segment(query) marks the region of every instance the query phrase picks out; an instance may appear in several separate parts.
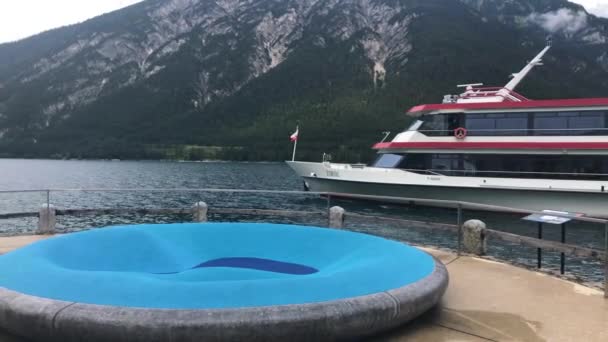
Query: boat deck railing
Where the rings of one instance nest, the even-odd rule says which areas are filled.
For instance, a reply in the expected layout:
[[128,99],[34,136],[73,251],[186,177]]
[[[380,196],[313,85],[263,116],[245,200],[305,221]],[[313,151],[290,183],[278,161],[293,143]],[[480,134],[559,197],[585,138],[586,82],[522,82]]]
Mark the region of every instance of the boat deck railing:
[[[608,135],[608,128],[588,127],[590,128],[515,128],[493,129],[471,128],[467,128],[467,136],[474,137],[493,137],[514,136],[523,137],[527,136],[531,137],[538,136],[604,136]],[[417,132],[430,136],[453,136],[455,129],[418,129]]]
[[490,97],[500,96],[512,102],[517,102],[530,101],[529,99],[522,95],[512,90],[507,89],[503,87],[473,87],[473,88],[460,95],[460,99],[470,99]]
[[415,221],[403,218],[348,212],[344,212],[342,219],[344,223],[351,219],[364,219],[395,224],[400,227],[454,232],[457,234],[457,254],[463,253],[463,210],[488,211],[522,214],[536,214],[567,218],[572,220],[602,225],[604,232],[604,245],[602,249],[586,247],[567,243],[537,238],[491,229],[482,229],[484,238],[538,249],[538,267],[541,266],[541,250],[561,253],[561,269],[563,274],[566,256],[590,259],[603,262],[604,284],[604,294],[608,299],[608,220],[599,218],[575,215],[556,212],[546,212],[460,201],[384,196],[361,195],[326,192],[263,190],[200,188],[175,188],[159,189],[137,188],[117,188],[109,189],[101,188],[81,189],[70,189],[0,190],[0,194],[43,193],[46,198],[46,202],[39,211],[0,213],[0,220],[34,217],[39,217],[39,224],[43,218],[47,220],[51,215],[64,216],[88,216],[134,214],[148,215],[195,214],[201,202],[194,203],[192,207],[150,208],[135,208],[129,207],[107,208],[53,208],[53,195],[61,193],[207,193],[230,194],[252,194],[257,195],[266,194],[323,197],[326,202],[326,208],[319,210],[294,210],[284,209],[212,207],[206,208],[205,214],[226,214],[308,218],[313,216],[320,219],[328,218],[328,226],[332,226],[330,213],[334,199],[341,198],[408,203],[426,206],[438,206],[456,209],[456,219],[453,224],[423,221]]

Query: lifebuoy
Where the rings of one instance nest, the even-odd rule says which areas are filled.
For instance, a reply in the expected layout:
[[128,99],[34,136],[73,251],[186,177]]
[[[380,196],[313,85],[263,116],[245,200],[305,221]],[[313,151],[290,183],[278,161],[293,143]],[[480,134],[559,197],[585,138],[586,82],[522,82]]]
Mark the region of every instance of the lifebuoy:
[[466,138],[467,134],[467,132],[466,128],[461,127],[454,129],[454,136],[458,139],[462,139]]

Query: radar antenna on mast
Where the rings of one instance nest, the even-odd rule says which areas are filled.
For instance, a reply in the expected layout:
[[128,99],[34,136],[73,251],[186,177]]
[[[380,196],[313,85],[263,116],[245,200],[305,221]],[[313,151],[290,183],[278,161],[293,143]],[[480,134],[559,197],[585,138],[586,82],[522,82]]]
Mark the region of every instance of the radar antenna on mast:
[[480,87],[484,85],[483,83],[473,83],[471,84],[461,84],[457,85],[457,88],[466,88],[464,89],[469,90],[475,87]]

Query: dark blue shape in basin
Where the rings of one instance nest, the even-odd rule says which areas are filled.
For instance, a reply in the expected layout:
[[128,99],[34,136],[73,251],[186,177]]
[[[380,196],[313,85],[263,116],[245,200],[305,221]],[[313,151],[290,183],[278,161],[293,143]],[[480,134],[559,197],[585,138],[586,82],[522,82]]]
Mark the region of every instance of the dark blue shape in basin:
[[229,258],[221,258],[208,261],[201,264],[193,268],[214,267],[225,267],[244,268],[288,274],[299,275],[305,275],[317,273],[317,269],[304,265],[278,261],[268,259],[249,257],[233,257]]
[[[189,270],[200,268],[221,267],[239,268],[252,269],[286,274],[299,275],[307,275],[317,273],[317,269],[304,265],[293,263],[284,262],[267,259],[250,257],[231,257],[229,258],[222,258],[210,260],[193,267]],[[168,273],[161,273],[164,274],[175,274],[181,272],[170,272]]]

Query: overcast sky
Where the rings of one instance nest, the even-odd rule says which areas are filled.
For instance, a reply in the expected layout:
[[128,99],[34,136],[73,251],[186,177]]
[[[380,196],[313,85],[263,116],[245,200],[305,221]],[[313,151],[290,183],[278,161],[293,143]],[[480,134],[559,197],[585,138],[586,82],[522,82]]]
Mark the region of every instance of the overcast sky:
[[[0,0],[0,43],[17,40],[49,29],[79,22],[141,1],[142,0]],[[608,17],[608,0],[575,0],[573,1],[584,5],[589,12]]]
[[575,0],[571,2],[575,2],[581,4],[591,13],[595,14],[599,16],[608,17],[608,0]]
[[80,22],[93,17],[139,2],[141,0],[0,0],[0,42],[14,41],[50,29]]

